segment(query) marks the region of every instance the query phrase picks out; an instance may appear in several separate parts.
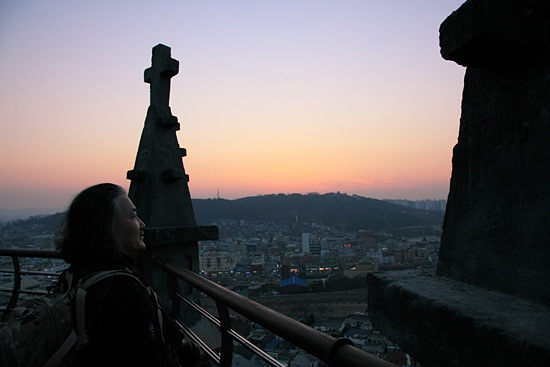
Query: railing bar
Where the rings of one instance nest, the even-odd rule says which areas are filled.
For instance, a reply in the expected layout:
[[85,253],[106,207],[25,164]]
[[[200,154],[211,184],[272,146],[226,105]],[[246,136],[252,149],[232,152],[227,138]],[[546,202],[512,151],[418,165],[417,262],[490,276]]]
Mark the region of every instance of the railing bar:
[[0,269],[0,272],[5,273],[16,273],[16,271],[12,269]]
[[49,293],[47,291],[37,290],[21,290],[17,293],[22,294],[40,295],[44,295]]
[[[59,276],[63,273],[54,272],[50,272],[30,271],[25,271],[23,270],[19,272],[20,274],[31,275],[44,275]],[[11,269],[0,269],[0,273],[4,273],[15,274],[16,272],[15,270]]]
[[46,294],[49,292],[42,290],[34,290],[26,289],[14,290],[13,288],[1,287],[0,288],[0,292],[10,292],[10,293],[14,292],[20,294],[26,294],[41,295]]
[[202,350],[213,360],[219,365],[220,363],[220,357],[199,337],[187,326],[181,323],[178,319],[173,319],[178,326],[185,334],[187,336],[195,343],[199,345]]
[[178,293],[175,293],[176,295],[177,296],[198,312],[212,323],[219,328],[221,328],[221,324],[219,320],[214,316],[203,308],[194,302],[190,300]]
[[[252,351],[265,361],[273,366],[284,367],[284,365],[280,365],[278,361],[277,361],[267,353],[250,342],[245,338],[232,329],[229,329],[225,332],[228,334],[236,341],[240,344]],[[193,308],[204,316],[217,327],[221,328],[219,320],[207,311],[191,300],[180,294],[176,293],[177,296]]]
[[62,255],[60,252],[54,251],[33,250],[11,249],[2,249],[1,252],[2,253],[0,256],[11,256],[22,257],[45,258],[53,258],[62,259]]
[[266,352],[252,343],[242,336],[233,330],[229,330],[228,333],[239,343],[246,348],[250,350],[257,355],[263,360],[272,366],[281,367],[287,367],[282,364]]

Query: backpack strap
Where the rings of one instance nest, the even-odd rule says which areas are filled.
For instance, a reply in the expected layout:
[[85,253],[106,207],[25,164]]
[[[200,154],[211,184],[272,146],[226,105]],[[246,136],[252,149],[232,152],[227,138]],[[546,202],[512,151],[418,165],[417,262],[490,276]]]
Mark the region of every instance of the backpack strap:
[[152,287],[144,285],[151,299],[153,300],[157,310],[157,316],[159,324],[160,330],[161,339],[163,343],[163,345],[166,345],[166,342],[164,332],[165,332],[164,327],[164,318],[161,303],[160,305],[160,300],[158,296],[154,291]]
[[[144,284],[140,279],[128,270],[118,269],[120,270],[113,270],[96,272],[81,280],[76,288],[75,299],[76,323],[76,333],[78,337],[78,341],[76,343],[76,350],[79,350],[89,343],[89,339],[87,333],[85,319],[85,299],[87,290],[95,284],[101,281],[114,276],[127,276],[133,278],[140,284],[146,288],[149,294],[153,293],[156,297],[156,295],[152,289]],[[157,309],[159,306],[157,302]],[[160,318],[159,322],[163,320]]]
[[58,349],[48,360],[42,367],[51,367],[58,366],[62,360],[75,344],[78,339],[76,331],[73,329],[70,334],[63,343]]

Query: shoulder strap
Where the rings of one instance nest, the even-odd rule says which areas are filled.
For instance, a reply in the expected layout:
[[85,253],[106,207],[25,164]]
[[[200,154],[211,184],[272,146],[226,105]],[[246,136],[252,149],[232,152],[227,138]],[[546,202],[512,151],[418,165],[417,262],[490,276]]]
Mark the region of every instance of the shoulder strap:
[[85,322],[85,299],[87,290],[95,284],[101,281],[114,276],[128,276],[133,278],[143,285],[140,279],[127,270],[121,270],[113,270],[96,272],[81,280],[80,284],[76,287],[75,300],[76,322],[76,331],[78,336],[78,340],[76,343],[76,350],[80,349],[84,346],[89,343]]
[[49,359],[42,367],[51,367],[58,366],[67,353],[68,354],[72,347],[74,346],[78,339],[76,332],[73,329],[70,334],[59,348]]
[[63,297],[70,296],[71,288],[72,288],[73,274],[68,267],[67,269],[63,270],[59,276],[56,282],[52,284],[45,287],[49,294],[59,294]]

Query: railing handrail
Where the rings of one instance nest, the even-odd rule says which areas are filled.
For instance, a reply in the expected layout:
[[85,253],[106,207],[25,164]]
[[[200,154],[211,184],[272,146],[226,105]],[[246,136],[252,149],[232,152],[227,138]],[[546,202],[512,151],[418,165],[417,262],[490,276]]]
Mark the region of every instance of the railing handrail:
[[156,258],[155,263],[163,268],[167,272],[176,276],[207,295],[217,302],[222,302],[229,308],[293,344],[331,366],[368,367],[395,367],[395,365],[353,346],[350,340],[342,338],[338,339],[301,323],[291,318],[227,289],[184,268],[167,259],[161,258]]
[[45,258],[51,258],[62,259],[62,254],[57,251],[36,250],[16,249],[0,249],[1,256],[19,257],[23,257],[28,258],[26,257]]
[[53,272],[35,271],[26,271],[20,270],[22,271],[17,272],[14,270],[10,269],[6,269],[0,268],[0,273],[12,274],[16,274],[18,273],[24,275],[31,275],[52,276],[58,276],[62,273],[57,272]]

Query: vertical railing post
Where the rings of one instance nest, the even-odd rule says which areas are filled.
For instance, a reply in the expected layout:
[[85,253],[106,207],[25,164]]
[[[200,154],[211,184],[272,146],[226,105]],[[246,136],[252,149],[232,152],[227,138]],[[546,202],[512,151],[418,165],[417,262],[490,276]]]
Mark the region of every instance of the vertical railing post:
[[18,256],[9,256],[11,257],[14,269],[14,279],[13,290],[9,301],[4,314],[10,312],[16,305],[18,301],[19,296],[19,292],[21,288],[21,270]]
[[231,321],[227,305],[220,301],[216,299],[216,304],[218,312],[218,316],[220,321],[221,327],[221,340],[220,367],[231,367],[232,363],[233,355],[233,340],[231,336],[228,332],[231,328]]

